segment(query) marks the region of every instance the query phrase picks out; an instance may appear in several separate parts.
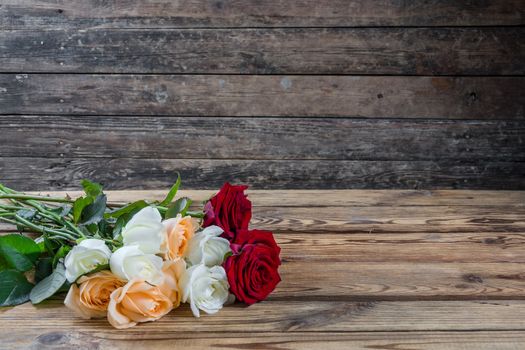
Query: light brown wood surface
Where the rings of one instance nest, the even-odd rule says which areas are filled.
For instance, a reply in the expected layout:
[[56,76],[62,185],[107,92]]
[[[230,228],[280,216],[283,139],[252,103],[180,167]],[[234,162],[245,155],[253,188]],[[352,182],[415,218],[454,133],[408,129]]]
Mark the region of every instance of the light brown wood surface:
[[[115,330],[104,320],[81,321],[65,308],[59,296],[38,306],[26,305],[0,309],[0,348],[61,349],[132,349],[145,347],[163,349],[183,348],[274,349],[437,349],[522,349],[525,338],[525,191],[462,191],[350,190],[328,191],[285,190],[281,191],[251,190],[248,194],[254,205],[253,227],[273,230],[282,250],[281,283],[266,301],[249,307],[236,304],[224,308],[219,314],[193,318],[188,307],[184,306],[157,322],[144,324],[128,330]],[[159,199],[165,191],[109,191],[109,199],[118,203],[139,198]],[[204,190],[179,193],[201,201],[207,199],[214,191]],[[3,232],[9,232],[8,226],[0,226]],[[71,191],[67,195],[74,197],[79,193]],[[66,191],[52,193],[65,196]]]

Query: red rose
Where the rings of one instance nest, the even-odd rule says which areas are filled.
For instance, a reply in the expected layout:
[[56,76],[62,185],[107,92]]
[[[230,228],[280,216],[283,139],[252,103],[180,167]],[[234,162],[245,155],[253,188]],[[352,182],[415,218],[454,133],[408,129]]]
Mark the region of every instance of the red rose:
[[218,193],[208,201],[204,207],[204,216],[203,227],[207,227],[212,225],[216,225],[220,227],[224,230],[223,237],[230,240],[235,237],[237,231],[247,229],[251,218],[251,212],[252,206],[244,191],[249,187],[245,186],[233,186],[226,182]]
[[236,297],[240,301],[250,305],[256,302],[264,300],[274,289],[281,280],[278,272],[278,268],[281,263],[279,256],[280,250],[274,239],[272,232],[260,230],[240,230],[231,242],[231,247],[233,255],[228,258],[224,264],[230,286],[230,290]]

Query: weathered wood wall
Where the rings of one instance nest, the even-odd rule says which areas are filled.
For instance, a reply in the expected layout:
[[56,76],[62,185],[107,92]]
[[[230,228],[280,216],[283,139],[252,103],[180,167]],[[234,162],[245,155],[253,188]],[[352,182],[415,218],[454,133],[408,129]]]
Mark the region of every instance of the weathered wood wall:
[[174,181],[174,171],[181,171],[186,188],[215,188],[226,180],[251,183],[256,188],[460,188],[525,189],[525,2],[521,0],[482,0],[466,1],[438,0],[407,1],[393,0],[179,0],[3,0],[0,4],[0,181],[23,190],[75,188],[80,178],[90,177],[113,189],[166,187]]

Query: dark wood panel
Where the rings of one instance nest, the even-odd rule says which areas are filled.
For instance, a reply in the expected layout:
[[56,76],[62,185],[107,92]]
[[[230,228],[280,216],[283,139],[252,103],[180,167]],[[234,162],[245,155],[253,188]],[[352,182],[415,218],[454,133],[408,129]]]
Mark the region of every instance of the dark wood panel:
[[133,189],[166,188],[174,183],[176,171],[180,171],[184,179],[186,188],[217,188],[227,181],[253,184],[253,188],[273,189],[294,188],[324,188],[329,189],[362,188],[436,188],[525,189],[525,162],[485,162],[481,164],[470,164],[466,162],[398,161],[372,161],[280,160],[206,160],[132,159],[118,158],[114,159],[28,158],[17,158],[1,157],[0,162],[0,181],[21,190],[33,190],[76,189],[80,179],[87,178],[104,183],[108,189]]
[[[342,207],[385,206],[410,207],[419,206],[423,207],[436,206],[475,207],[481,208],[488,207],[506,207],[507,212],[511,212],[515,208],[525,208],[525,191],[460,190],[456,189],[448,190],[369,190],[281,190],[279,192],[279,207],[301,207],[305,208],[316,207]],[[143,199],[151,201],[157,200],[162,201],[166,195],[166,189],[152,190],[104,191],[108,196],[109,203],[125,203]],[[271,190],[256,190],[249,188],[247,192],[253,207],[275,207],[275,193]],[[191,197],[196,204],[207,200],[216,193],[218,189],[204,190],[186,190],[183,185],[176,194],[181,197]],[[77,198],[85,194],[79,187],[75,190],[61,191],[47,191],[43,189],[33,193],[42,195],[63,196],[68,195],[73,198]]]
[[356,160],[474,160],[525,161],[525,148],[520,143],[525,137],[525,123],[518,121],[482,121],[384,120],[328,118],[324,119],[298,118],[232,118],[100,116],[0,116],[0,128],[2,132],[1,155],[5,157],[100,157],[181,159],[185,158],[238,159],[311,159]]
[[135,0],[111,0],[107,1],[89,0],[3,0],[0,9],[0,26],[8,29],[49,28],[136,27],[158,28],[206,26],[216,27],[227,26],[379,26],[488,25],[516,25],[525,24],[525,6],[522,0],[494,0],[472,1],[438,0],[403,1],[395,0],[364,1],[356,0],[310,0],[292,1],[270,0],[261,1],[253,0],[227,0],[205,1],[183,0],[174,1],[166,0],[149,1]]
[[4,47],[0,59],[0,72],[162,73],[279,74],[328,74],[455,75],[525,75],[525,28],[521,27],[485,28],[350,28],[228,29],[130,30],[114,30],[102,29],[81,31],[77,30],[66,31],[62,30],[6,31],[0,32],[0,47]]
[[524,101],[525,77],[423,77],[323,76],[285,76],[147,75],[83,75],[61,74],[0,74],[0,114],[91,114],[102,115],[113,114],[229,116],[345,116],[379,118],[523,119],[525,115]]

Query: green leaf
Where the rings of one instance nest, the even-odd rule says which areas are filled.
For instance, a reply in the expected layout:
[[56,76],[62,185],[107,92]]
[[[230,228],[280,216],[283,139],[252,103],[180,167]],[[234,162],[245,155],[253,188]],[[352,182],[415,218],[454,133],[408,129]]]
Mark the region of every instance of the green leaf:
[[92,182],[86,179],[82,179],[84,180],[81,180],[81,184],[85,192],[89,197],[93,197],[93,198],[97,197],[102,194],[103,190],[103,186],[102,185],[98,183]]
[[106,209],[106,202],[107,200],[106,195],[103,194],[96,197],[94,201],[83,209],[82,212],[81,218],[79,223],[85,225],[96,224],[104,218],[104,213]]
[[52,261],[53,266],[57,266],[60,259],[66,256],[72,248],[68,246],[61,246],[53,258],[53,263]]
[[[37,211],[34,209],[21,209],[16,212],[16,215],[20,217],[29,221],[32,221],[33,219],[36,215]],[[17,229],[19,232],[23,232],[25,230],[25,226],[18,223],[17,224]]]
[[170,204],[175,197],[181,183],[181,178],[180,173],[177,172],[177,179],[175,183],[171,188],[167,195],[163,201],[158,204],[161,206],[166,206]]
[[0,255],[5,263],[6,266],[23,272],[31,269],[41,253],[40,246],[31,239],[19,234],[12,234],[0,237]]
[[113,239],[117,239],[121,233],[122,230],[131,218],[142,209],[148,205],[145,201],[139,201],[129,205],[129,210],[126,210],[119,215],[115,223],[112,234],[113,235]]
[[77,224],[80,220],[83,211],[85,207],[93,203],[93,198],[91,197],[81,197],[77,199],[76,199],[73,205],[73,213],[74,223]]
[[118,218],[114,226],[112,234],[113,234],[113,239],[117,239],[121,233],[123,228],[129,219],[130,214],[124,214]]
[[65,268],[63,263],[59,262],[55,269],[52,273],[37,284],[31,291],[29,296],[32,303],[37,304],[47,299],[55,294],[62,286],[66,281],[65,272]]
[[29,221],[33,219],[36,214],[37,213],[35,209],[20,209],[22,210],[18,210],[16,214],[21,217]]
[[6,270],[11,268],[9,264],[1,254],[0,255],[0,271]]
[[201,211],[200,212],[196,211],[187,211],[186,214],[192,217],[201,219],[204,218],[205,214]]
[[226,252],[223,258],[223,262],[227,260],[227,258],[230,258],[228,257],[233,256],[233,252],[231,251],[227,251],[229,252]]
[[27,271],[33,268],[33,264],[31,260],[11,247],[7,246],[0,246],[0,254],[4,259],[7,268],[17,270],[23,272]]
[[55,251],[57,248],[56,243],[49,239],[45,236],[43,236],[43,241],[45,249],[46,252],[50,255],[54,255]]
[[26,277],[21,273],[17,271],[13,270],[5,270],[0,272],[0,306],[12,306],[24,303],[29,300],[29,295],[33,287],[33,285],[27,281]]
[[52,260],[54,260],[50,257],[46,257],[38,260],[36,264],[35,273],[35,281],[38,282],[42,280],[51,274],[53,270]]
[[60,216],[60,217],[64,217],[69,214],[72,208],[70,205],[65,204],[65,205],[60,206],[49,210],[50,211]]
[[104,219],[102,219],[98,224],[98,231],[101,236],[107,238],[112,238],[112,228],[110,224]]
[[149,204],[143,200],[139,200],[139,201],[134,202],[127,205],[111,212],[105,214],[106,219],[107,218],[118,218],[123,215],[126,214],[133,212],[135,213],[144,208],[148,206]]
[[169,206],[167,211],[165,214],[165,219],[176,217],[179,212],[184,217],[186,213],[191,204],[192,200],[186,197],[183,197],[178,199],[173,203]]
[[91,235],[93,236],[98,234],[99,232],[99,228],[97,224],[95,223],[84,226],[88,229],[89,235]]

